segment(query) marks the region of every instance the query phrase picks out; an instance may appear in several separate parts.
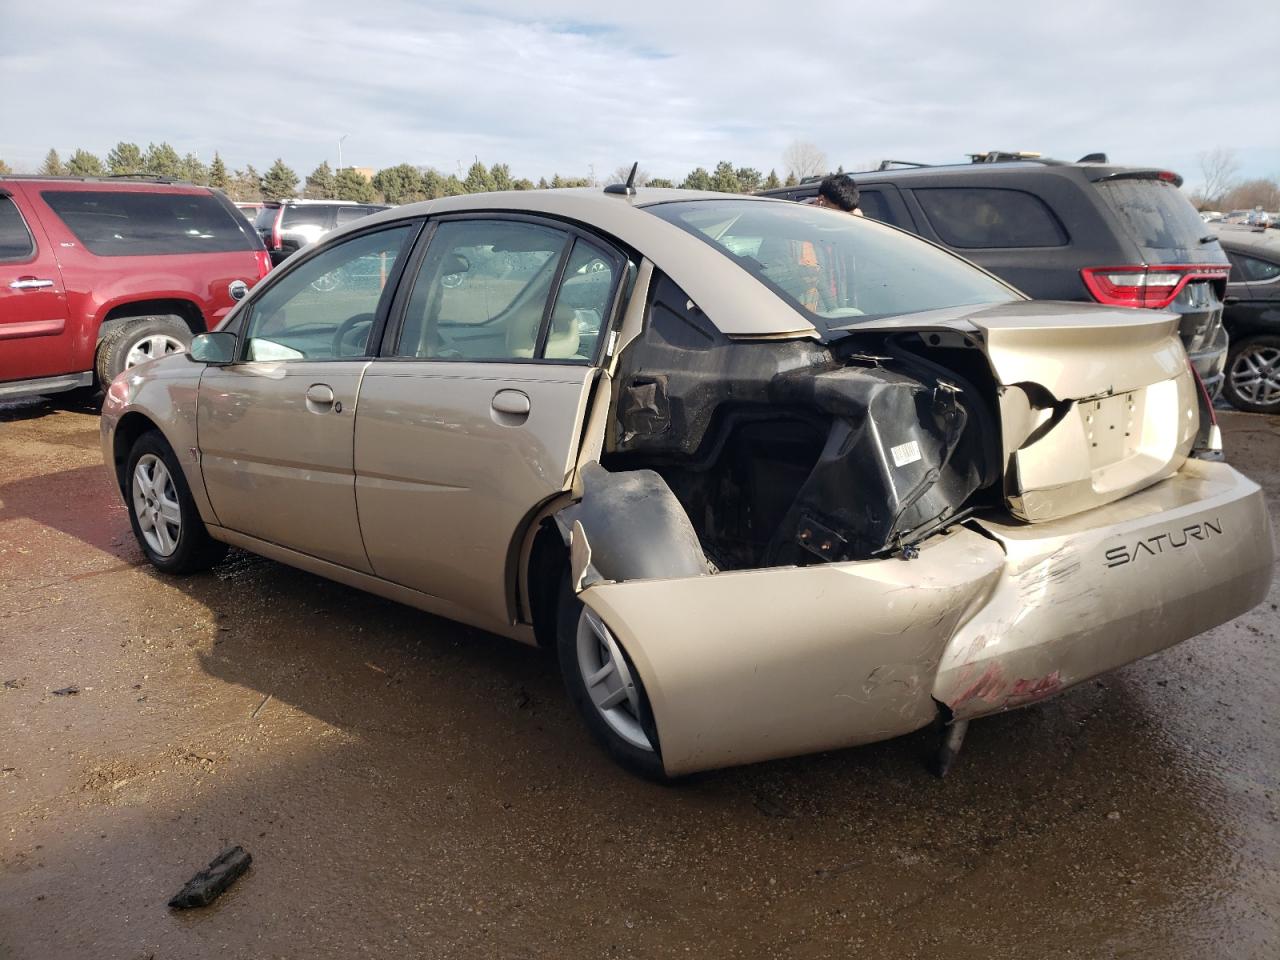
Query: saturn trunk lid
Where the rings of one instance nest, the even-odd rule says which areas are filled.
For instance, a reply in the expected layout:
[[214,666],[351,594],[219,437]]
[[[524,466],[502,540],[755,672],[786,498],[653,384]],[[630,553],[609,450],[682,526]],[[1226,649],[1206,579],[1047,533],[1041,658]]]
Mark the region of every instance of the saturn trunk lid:
[[1199,427],[1197,391],[1178,332],[1178,317],[1162,312],[1043,301],[1019,301],[990,306],[955,308],[848,327],[859,332],[881,327],[913,330],[920,339],[914,348],[945,366],[962,369],[961,351],[982,350],[995,380],[1001,433],[1004,493],[1009,509],[1023,521],[1053,520],[1117,500],[1175,473],[1190,452]]

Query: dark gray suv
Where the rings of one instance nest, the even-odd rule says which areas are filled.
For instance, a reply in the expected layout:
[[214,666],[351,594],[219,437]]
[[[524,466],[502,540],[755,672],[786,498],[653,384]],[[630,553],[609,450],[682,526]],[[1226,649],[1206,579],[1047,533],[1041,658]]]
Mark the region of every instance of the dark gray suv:
[[[863,214],[920,235],[953,250],[1037,299],[1101,302],[1108,305],[1165,309],[1182,314],[1181,335],[1188,353],[1207,390],[1215,396],[1222,385],[1228,338],[1221,320],[1229,263],[1217,239],[1179,189],[1182,177],[1162,169],[1113,166],[1099,153],[1070,164],[1023,154],[973,154],[971,163],[933,166],[885,161],[878,170],[851,174],[859,187]],[[801,201],[817,195],[820,177],[765,193]]]

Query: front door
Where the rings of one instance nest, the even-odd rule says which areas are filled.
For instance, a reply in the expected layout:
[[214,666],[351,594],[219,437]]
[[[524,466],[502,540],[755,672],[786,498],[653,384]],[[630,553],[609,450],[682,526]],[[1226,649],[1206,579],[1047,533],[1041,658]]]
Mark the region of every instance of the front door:
[[19,205],[21,198],[0,186],[0,382],[36,379],[87,370],[91,363],[77,363],[72,353],[73,331],[68,328],[67,303],[60,270],[49,242],[35,216],[25,215]]
[[198,440],[206,491],[221,526],[353,569],[371,572],[357,523],[353,466],[353,441],[361,378],[369,363],[369,349],[387,310],[396,264],[418,226],[401,224],[352,237],[286,270],[256,294],[240,327],[240,360],[227,366],[210,366],[201,377],[198,405]]
[[373,568],[379,576],[447,601],[478,622],[510,623],[511,555],[523,526],[540,505],[569,485],[602,330],[607,325],[624,261],[604,245],[556,226],[524,220],[462,219],[439,223],[405,300],[403,324],[389,335],[383,357],[372,362],[362,382],[355,441],[356,493],[362,532]]

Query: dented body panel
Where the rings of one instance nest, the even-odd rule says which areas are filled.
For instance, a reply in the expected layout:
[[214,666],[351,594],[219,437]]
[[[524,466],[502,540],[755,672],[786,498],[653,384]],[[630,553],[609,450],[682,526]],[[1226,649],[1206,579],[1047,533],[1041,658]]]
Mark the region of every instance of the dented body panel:
[[[942,703],[956,719],[971,719],[1040,700],[1074,684],[1182,641],[1251,608],[1264,597],[1272,575],[1273,553],[1269,523],[1260,488],[1225,464],[1190,461],[1178,475],[1113,505],[1047,525],[976,519],[928,542],[915,560],[889,559],[726,573],[715,576],[595,584],[580,595],[615,633],[633,659],[653,704],[666,770],[673,774],[864,743],[905,734],[933,722]],[[1137,551],[1141,559],[1117,565],[1120,550]],[[1168,545],[1153,552],[1138,546],[1155,540]]]

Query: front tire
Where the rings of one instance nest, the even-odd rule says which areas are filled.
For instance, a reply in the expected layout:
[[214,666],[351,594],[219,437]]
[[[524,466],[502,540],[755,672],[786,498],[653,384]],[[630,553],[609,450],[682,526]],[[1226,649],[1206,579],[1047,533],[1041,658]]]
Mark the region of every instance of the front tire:
[[561,578],[557,608],[557,653],[567,693],[592,735],[621,766],[645,778],[657,782],[671,782],[663,766],[655,722],[642,682],[630,659],[604,623],[575,596],[567,570]]
[[126,463],[125,486],[126,502],[133,532],[148,560],[159,570],[173,574],[188,574],[208,569],[225,556],[227,546],[211,538],[200,517],[181,468],[170,446],[157,431],[144,433],[135,443]]

